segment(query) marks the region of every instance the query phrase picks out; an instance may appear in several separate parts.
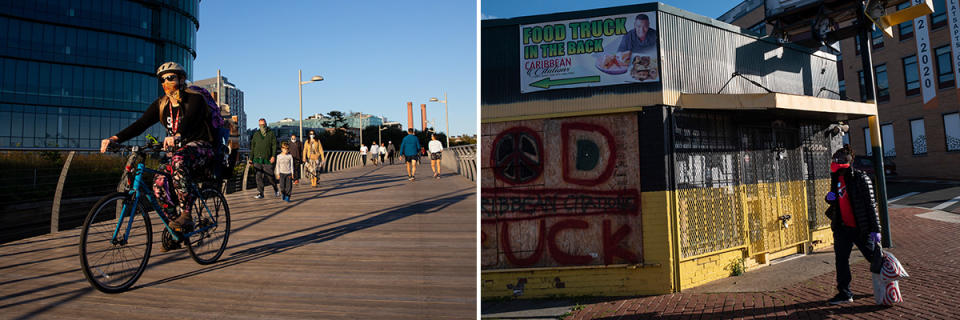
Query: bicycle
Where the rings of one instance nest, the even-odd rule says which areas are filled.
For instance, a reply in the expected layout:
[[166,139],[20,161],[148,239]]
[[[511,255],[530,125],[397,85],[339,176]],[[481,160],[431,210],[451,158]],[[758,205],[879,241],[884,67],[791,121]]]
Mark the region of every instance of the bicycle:
[[161,170],[168,159],[162,158],[158,169],[149,169],[140,160],[145,159],[148,152],[157,153],[163,151],[158,145],[148,143],[143,146],[111,146],[108,151],[131,151],[129,163],[137,166],[128,165],[124,168],[128,187],[121,186],[121,191],[109,194],[97,201],[84,220],[79,241],[80,260],[84,276],[93,287],[104,293],[119,293],[127,290],[139,279],[148,264],[153,242],[153,227],[144,202],[149,202],[159,218],[165,230],[174,241],[183,242],[193,260],[202,265],[215,263],[225,250],[230,235],[230,216],[226,199],[216,186],[219,179],[215,178],[211,186],[199,185],[192,180],[188,185],[189,192],[194,194],[193,212],[194,230],[182,235],[170,228],[171,218],[159,203],[143,178],[145,174],[163,175],[172,182],[171,175]]

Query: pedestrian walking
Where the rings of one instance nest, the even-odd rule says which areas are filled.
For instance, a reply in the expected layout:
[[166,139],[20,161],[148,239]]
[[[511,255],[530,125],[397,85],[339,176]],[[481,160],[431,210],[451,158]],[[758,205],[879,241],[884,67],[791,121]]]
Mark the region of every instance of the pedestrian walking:
[[290,139],[289,148],[289,152],[292,157],[294,162],[293,169],[294,178],[293,179],[293,184],[298,185],[301,178],[302,165],[303,161],[302,148],[302,144],[298,141],[298,137],[294,134],[291,134]]
[[875,245],[879,245],[881,239],[879,219],[877,213],[873,186],[870,178],[866,173],[851,166],[854,156],[852,149],[846,145],[834,153],[831,165],[831,190],[827,193],[825,201],[831,205],[825,214],[831,219],[831,228],[833,232],[838,293],[827,302],[834,305],[853,302],[853,294],[850,289],[851,276],[849,261],[852,246],[856,245],[867,261],[871,261]]
[[380,163],[382,164],[386,164],[385,160],[387,153],[386,145],[381,141],[379,149]]
[[408,128],[408,135],[403,138],[399,151],[404,158],[408,175],[408,181],[415,181],[415,173],[419,158],[419,154],[418,152],[421,148],[419,141],[414,134],[414,128]]
[[378,159],[379,153],[379,147],[378,143],[375,141],[371,144],[370,151],[370,158],[372,159],[372,163],[375,165],[379,165]]
[[309,131],[308,139],[304,145],[303,163],[305,163],[307,174],[310,178],[311,183],[311,187],[317,187],[318,178],[324,163],[325,163],[325,154],[321,143],[313,130]]
[[360,153],[363,164],[363,166],[365,166],[367,161],[367,154],[368,148],[364,145],[361,143],[360,149]]
[[277,156],[276,169],[276,177],[280,182],[283,201],[290,202],[290,197],[292,193],[292,182],[294,178],[294,158],[290,152],[290,142],[283,142],[281,146],[281,154]]
[[390,140],[388,143],[387,151],[388,153],[387,157],[390,159],[390,164],[393,165],[394,163],[394,159],[396,156],[396,151],[394,146]]
[[434,174],[433,175],[436,179],[440,178],[441,171],[440,170],[441,158],[443,147],[441,142],[437,138],[435,134],[431,134],[431,140],[428,144],[430,154],[431,168]]
[[251,153],[251,157],[248,162],[253,165],[256,172],[256,179],[258,194],[253,198],[260,199],[264,197],[263,193],[265,184],[269,184],[273,187],[276,197],[280,196],[274,176],[273,166],[275,162],[275,156],[277,149],[277,140],[274,132],[267,127],[265,119],[261,118],[259,121],[259,130],[255,131],[251,137],[250,143]]

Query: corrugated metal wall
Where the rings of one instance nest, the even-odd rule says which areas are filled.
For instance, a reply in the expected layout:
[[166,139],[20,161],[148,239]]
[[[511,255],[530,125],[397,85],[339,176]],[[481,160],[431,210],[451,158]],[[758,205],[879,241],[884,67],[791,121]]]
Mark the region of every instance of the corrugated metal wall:
[[674,101],[676,93],[718,93],[726,82],[731,81],[722,92],[730,94],[751,93],[765,93],[765,90],[739,77],[730,80],[733,73],[738,72],[775,92],[812,96],[836,98],[832,93],[821,91],[821,87],[838,92],[836,60],[830,55],[821,53],[812,54],[801,48],[780,45],[770,39],[761,39],[736,32],[731,28],[722,28],[700,20],[676,14],[673,10],[659,12],[658,21],[660,27],[662,60],[662,79],[667,102]]

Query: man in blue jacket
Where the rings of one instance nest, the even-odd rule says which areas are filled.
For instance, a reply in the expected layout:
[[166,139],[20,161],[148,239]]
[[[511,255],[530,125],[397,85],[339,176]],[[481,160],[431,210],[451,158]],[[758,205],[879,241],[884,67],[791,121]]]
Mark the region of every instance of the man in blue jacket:
[[414,134],[414,128],[408,128],[408,135],[402,139],[401,145],[399,149],[400,154],[403,156],[406,163],[406,167],[408,174],[408,180],[413,181],[415,180],[415,173],[419,158],[418,152],[420,149],[419,141]]

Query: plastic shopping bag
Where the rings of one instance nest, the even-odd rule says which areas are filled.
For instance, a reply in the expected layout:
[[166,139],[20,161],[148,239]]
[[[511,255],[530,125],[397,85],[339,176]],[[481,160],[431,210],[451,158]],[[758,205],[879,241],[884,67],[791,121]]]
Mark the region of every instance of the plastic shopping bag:
[[880,274],[882,277],[888,280],[897,280],[909,277],[908,273],[907,273],[903,267],[893,254],[889,252],[883,252],[883,265]]
[[881,305],[894,305],[903,301],[897,280],[884,279],[886,278],[880,274],[872,273],[872,277],[874,296],[876,304]]

